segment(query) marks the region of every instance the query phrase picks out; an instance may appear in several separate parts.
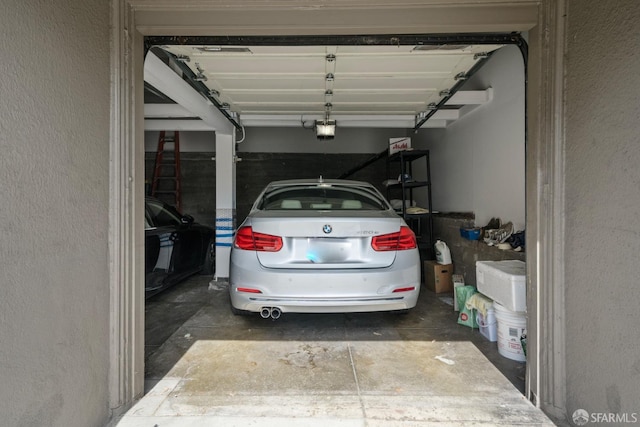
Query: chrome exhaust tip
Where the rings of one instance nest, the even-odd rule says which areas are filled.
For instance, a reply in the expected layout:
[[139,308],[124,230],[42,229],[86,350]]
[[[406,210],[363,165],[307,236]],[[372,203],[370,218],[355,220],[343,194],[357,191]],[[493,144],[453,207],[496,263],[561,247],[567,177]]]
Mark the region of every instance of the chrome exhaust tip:
[[273,307],[271,310],[271,318],[274,320],[276,320],[281,317],[281,313],[282,314],[280,309],[276,307]]
[[268,307],[265,307],[261,308],[260,314],[262,318],[266,319],[272,316],[272,309]]

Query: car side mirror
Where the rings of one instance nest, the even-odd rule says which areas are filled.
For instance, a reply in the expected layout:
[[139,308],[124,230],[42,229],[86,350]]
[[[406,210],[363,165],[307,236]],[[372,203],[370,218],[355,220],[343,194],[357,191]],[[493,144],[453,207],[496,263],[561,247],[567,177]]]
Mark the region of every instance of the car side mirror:
[[194,223],[194,218],[190,215],[183,215],[181,218],[181,223],[184,225],[190,225]]

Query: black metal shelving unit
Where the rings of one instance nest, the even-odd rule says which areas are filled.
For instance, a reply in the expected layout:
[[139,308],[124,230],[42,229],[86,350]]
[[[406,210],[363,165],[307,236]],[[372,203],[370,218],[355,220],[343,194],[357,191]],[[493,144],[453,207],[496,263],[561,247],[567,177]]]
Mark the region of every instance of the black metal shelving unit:
[[[389,155],[387,161],[387,175],[391,180],[392,169],[398,169],[398,167],[393,168],[392,164],[399,164],[399,183],[387,185],[387,200],[398,199],[402,200],[402,208],[399,212],[416,235],[421,254],[427,259],[433,258],[433,228],[430,162],[428,150],[405,150]],[[427,199],[427,206],[421,206],[429,211],[427,213],[406,213],[416,191],[426,191]],[[424,161],[426,165],[426,181],[413,181],[413,166],[416,161]],[[404,179],[407,175],[410,179]]]

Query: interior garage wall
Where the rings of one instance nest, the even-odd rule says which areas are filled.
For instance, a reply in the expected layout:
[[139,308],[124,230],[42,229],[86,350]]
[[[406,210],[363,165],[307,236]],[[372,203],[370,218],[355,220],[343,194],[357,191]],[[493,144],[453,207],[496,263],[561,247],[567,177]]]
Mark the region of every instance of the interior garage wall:
[[100,426],[109,418],[108,368],[109,364],[109,271],[108,258],[110,77],[109,2],[102,0],[73,0],[38,2],[7,0],[2,2],[0,25],[3,43],[0,65],[0,158],[1,230],[0,257],[2,264],[0,295],[0,424],[8,426]]
[[353,128],[340,128],[338,123],[335,138],[331,140],[318,140],[315,135],[315,131],[310,129],[304,129],[300,127],[292,128],[248,128],[246,141],[239,145],[238,152],[278,152],[301,153],[378,153],[388,148],[389,138],[406,136],[407,130],[401,129]]
[[[313,130],[300,127],[262,127],[258,128],[246,128],[246,136],[243,141],[239,132],[237,152],[302,153],[378,153],[387,148],[390,138],[406,136],[408,130],[402,129],[346,128],[337,127],[335,139],[329,140],[318,140]],[[181,152],[215,152],[215,132],[180,132]],[[153,152],[157,151],[158,131],[145,131],[145,152]]]
[[[215,132],[211,131],[182,131],[180,134],[180,152],[215,152]],[[152,152],[155,154],[158,145],[159,131],[145,131],[145,152]],[[166,129],[166,131],[173,131],[173,129]]]
[[[262,189],[273,180],[322,177],[335,178],[368,160],[374,155],[387,149],[389,138],[403,136],[407,133],[405,129],[338,128],[334,140],[318,140],[312,129],[294,128],[246,128],[246,138],[237,145],[236,182],[236,218],[238,224],[246,217],[254,200]],[[200,223],[215,224],[215,132],[180,132],[183,212],[193,215]],[[370,182],[383,191],[382,183],[385,179],[386,167],[384,160],[379,160],[347,178]],[[152,182],[158,136],[158,132],[150,131],[145,133],[145,176],[148,183]]]
[[610,4],[596,0],[570,0],[568,4],[568,20],[565,57],[566,123],[565,229],[566,325],[567,412],[569,417],[578,408],[592,413],[633,414],[640,420],[640,364],[638,316],[640,266],[638,262],[640,219],[640,87],[636,84],[637,72],[640,68],[640,35],[637,24],[640,20],[640,2],[633,0],[620,0],[613,9]]
[[475,214],[476,225],[483,226],[493,217],[500,217],[504,222],[512,221],[516,230],[524,230],[525,218],[525,105],[524,62],[518,46],[509,45],[495,52],[487,62],[464,86],[461,90],[478,90],[493,89],[493,99],[488,103],[478,107],[444,129],[423,129],[411,137],[417,142],[413,146],[430,149],[433,208],[442,212],[471,212]]

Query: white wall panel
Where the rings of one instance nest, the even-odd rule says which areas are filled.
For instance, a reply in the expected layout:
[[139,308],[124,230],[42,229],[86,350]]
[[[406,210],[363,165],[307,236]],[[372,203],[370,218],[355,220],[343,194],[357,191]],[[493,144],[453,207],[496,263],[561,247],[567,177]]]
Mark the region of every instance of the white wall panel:
[[493,217],[500,217],[504,222],[512,221],[517,229],[523,229],[525,222],[525,126],[524,66],[522,56],[516,46],[507,46],[494,54],[488,62],[465,86],[463,90],[480,90],[493,87],[493,100],[472,111],[442,131],[421,130],[414,138],[420,146],[430,149],[431,156],[434,210],[447,212],[475,212],[477,225],[484,225]]

